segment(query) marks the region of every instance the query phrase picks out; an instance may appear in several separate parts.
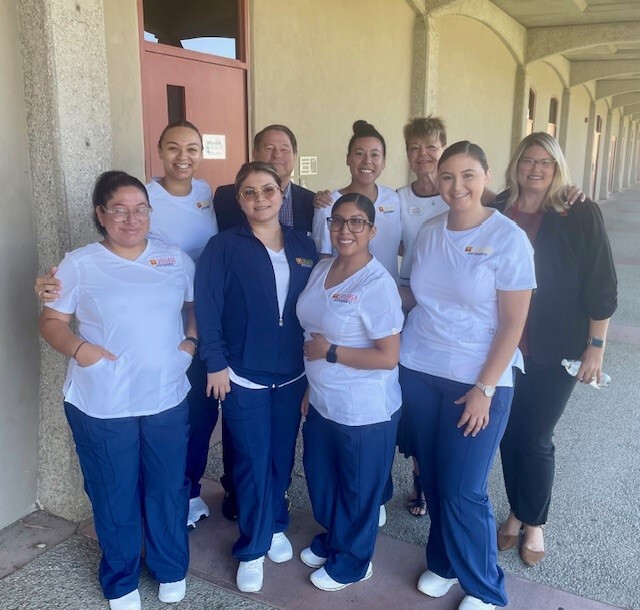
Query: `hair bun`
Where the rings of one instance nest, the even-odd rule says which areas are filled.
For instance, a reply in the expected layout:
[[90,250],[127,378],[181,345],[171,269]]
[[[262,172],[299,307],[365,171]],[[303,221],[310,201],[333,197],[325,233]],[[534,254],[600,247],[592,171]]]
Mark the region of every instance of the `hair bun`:
[[358,120],[353,123],[353,132],[355,136],[361,137],[365,137],[373,135],[374,137],[378,137],[378,133],[373,125],[364,120]]

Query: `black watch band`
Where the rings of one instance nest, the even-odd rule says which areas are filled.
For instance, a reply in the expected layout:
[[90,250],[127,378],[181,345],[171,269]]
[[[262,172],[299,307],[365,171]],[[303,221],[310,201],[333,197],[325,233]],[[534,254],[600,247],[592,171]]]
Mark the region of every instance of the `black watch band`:
[[184,340],[187,341],[191,342],[194,344],[196,351],[198,347],[198,341],[195,337],[191,336],[186,336]]
[[329,348],[326,356],[326,360],[330,363],[337,363],[337,355],[336,351],[337,349],[337,345],[333,344],[331,344]]
[[589,337],[587,343],[597,348],[603,348],[605,344],[605,340],[599,337]]

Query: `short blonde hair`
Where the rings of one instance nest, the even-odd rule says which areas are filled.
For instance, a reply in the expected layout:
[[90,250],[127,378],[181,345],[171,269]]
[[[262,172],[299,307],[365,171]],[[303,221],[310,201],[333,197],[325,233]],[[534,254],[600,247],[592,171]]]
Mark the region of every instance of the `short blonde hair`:
[[566,160],[556,139],[545,132],[534,132],[523,139],[516,149],[507,168],[505,177],[506,187],[510,190],[510,194],[505,205],[505,209],[512,207],[520,196],[520,188],[517,178],[518,164],[526,149],[531,146],[537,145],[542,147],[556,163],[554,175],[545,200],[542,205],[542,211],[553,209],[558,212],[566,211],[569,207],[564,198],[566,190],[572,184],[568,167]]
[[441,145],[445,147],[447,143],[446,127],[444,122],[441,118],[430,115],[427,117],[419,117],[413,118],[405,125],[403,131],[406,146],[408,150],[408,140],[414,138],[428,140],[436,139],[440,141]]

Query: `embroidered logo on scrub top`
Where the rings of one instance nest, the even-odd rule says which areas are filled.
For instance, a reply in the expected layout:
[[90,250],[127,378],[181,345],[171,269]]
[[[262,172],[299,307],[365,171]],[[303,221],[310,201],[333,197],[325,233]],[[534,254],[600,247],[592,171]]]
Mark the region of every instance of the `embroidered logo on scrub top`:
[[210,207],[212,202],[208,200],[204,201],[201,201],[196,203],[196,207],[200,209],[206,209]]
[[331,294],[331,299],[336,302],[345,303],[356,303],[359,299],[358,295],[345,293],[346,294],[336,293]]
[[308,268],[312,268],[313,266],[313,260],[311,259],[306,258],[296,257],[295,262],[302,267]]
[[176,266],[177,262],[175,257],[159,257],[161,258],[149,259],[149,264],[154,267],[161,268],[168,267],[172,267]]
[[487,256],[492,254],[494,250],[491,246],[478,247],[467,245],[464,250],[465,254],[473,256]]
[[408,214],[411,215],[423,215],[425,212],[425,208],[422,206],[415,205],[417,206],[410,206],[408,210]]
[[386,206],[381,205],[379,206],[378,207],[378,211],[384,214],[389,214],[394,212],[396,207],[388,205]]

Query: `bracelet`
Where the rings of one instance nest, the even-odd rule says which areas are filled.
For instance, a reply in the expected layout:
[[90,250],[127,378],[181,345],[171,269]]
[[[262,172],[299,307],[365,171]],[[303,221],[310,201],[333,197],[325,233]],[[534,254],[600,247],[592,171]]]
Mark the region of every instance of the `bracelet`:
[[72,358],[76,360],[76,356],[80,349],[84,344],[88,343],[88,341],[84,340],[77,346],[77,347],[74,352]]
[[198,339],[192,336],[186,336],[184,340],[187,341],[192,342],[194,345],[196,350],[198,347]]

